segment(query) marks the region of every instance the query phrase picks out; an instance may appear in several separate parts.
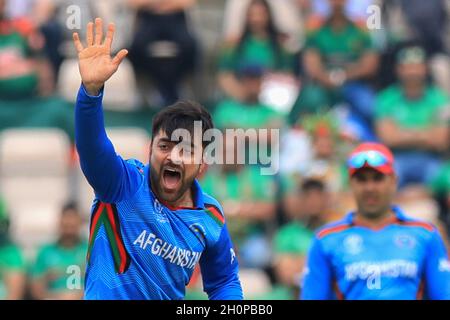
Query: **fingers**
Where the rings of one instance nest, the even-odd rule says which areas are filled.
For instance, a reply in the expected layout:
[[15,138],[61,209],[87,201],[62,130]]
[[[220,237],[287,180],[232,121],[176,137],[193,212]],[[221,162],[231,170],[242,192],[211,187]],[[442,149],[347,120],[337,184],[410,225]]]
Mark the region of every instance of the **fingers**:
[[112,63],[116,65],[119,65],[126,56],[128,53],[129,52],[125,49],[123,49],[119,51],[114,58],[113,57]]
[[87,26],[87,31],[86,36],[87,46],[92,46],[94,43],[94,33],[93,28],[94,26],[93,22],[89,22]]
[[101,45],[103,36],[103,26],[102,19],[100,18],[96,18],[95,21],[95,40],[94,44],[97,45]]
[[104,45],[109,49],[111,49],[113,38],[115,30],[115,25],[112,23],[111,22],[108,26],[107,34],[105,40]]
[[82,51],[84,48],[80,40],[78,33],[74,32],[76,33],[73,33],[73,39],[75,47],[78,53]]

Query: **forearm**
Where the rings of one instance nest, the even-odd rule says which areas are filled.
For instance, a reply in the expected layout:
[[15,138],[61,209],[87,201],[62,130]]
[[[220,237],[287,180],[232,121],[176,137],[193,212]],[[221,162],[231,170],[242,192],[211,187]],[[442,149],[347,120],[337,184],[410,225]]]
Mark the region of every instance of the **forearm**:
[[437,151],[441,151],[445,152],[449,147],[449,136],[450,132],[448,127],[443,125],[443,126],[436,127],[430,130],[426,130],[425,133],[427,137],[427,145],[432,149]]
[[49,298],[49,294],[47,290],[46,289],[47,285],[44,279],[43,278],[39,279],[34,279],[30,287],[31,293],[34,299],[39,300],[43,300]]
[[311,49],[306,52],[303,60],[303,64],[308,75],[310,79],[314,80],[327,87],[331,87],[332,83],[330,79],[330,75],[324,67],[320,55],[314,50]]
[[235,280],[217,289],[212,292],[208,293],[208,296],[209,300],[242,300],[243,298],[241,285],[239,279],[236,278]]
[[345,70],[346,74],[346,80],[355,80],[362,79],[370,77],[374,75],[378,67],[378,56],[374,53],[368,53],[362,57],[358,62],[353,64],[349,64]]
[[80,160],[81,167],[87,179],[93,188],[101,194],[107,194],[110,186],[113,182],[109,181],[115,179],[120,175],[121,163],[117,157],[113,146],[106,134],[104,123],[102,108],[102,93],[98,96],[88,96],[83,86],[79,89],[75,111],[75,141]]
[[221,234],[217,242],[213,245],[207,248],[200,259],[200,264],[204,287],[205,292],[207,293],[210,300],[242,300],[243,298],[242,287],[239,279],[238,270],[238,264],[227,228],[225,223],[222,230]]
[[6,300],[17,300],[22,299],[24,298],[25,280],[25,276],[22,272],[18,272],[14,271],[7,275],[6,275],[4,280],[7,292]]
[[389,120],[382,120],[380,124],[377,127],[377,133],[380,138],[388,147],[393,148],[412,148],[410,147],[418,148],[416,147],[422,148],[426,145],[426,132],[416,130],[408,129],[403,129],[399,128],[393,123]]
[[225,94],[233,98],[238,100],[242,100],[244,96],[241,84],[231,72],[221,72],[218,77],[218,82],[221,89]]
[[392,134],[380,134],[381,139],[390,147],[395,148],[418,148],[428,150],[438,151],[446,149],[446,141],[445,137],[433,133],[433,131],[419,130],[403,129],[405,130],[396,130],[396,132]]
[[413,130],[398,130],[394,135],[390,136],[386,134],[381,136],[382,140],[390,147],[395,148],[408,148],[413,147],[417,148],[418,147],[420,148],[424,147],[425,142],[424,136],[421,132]]
[[38,73],[39,79],[39,92],[41,96],[48,96],[52,94],[54,90],[54,79],[50,64],[46,59],[40,59],[36,61],[36,69]]

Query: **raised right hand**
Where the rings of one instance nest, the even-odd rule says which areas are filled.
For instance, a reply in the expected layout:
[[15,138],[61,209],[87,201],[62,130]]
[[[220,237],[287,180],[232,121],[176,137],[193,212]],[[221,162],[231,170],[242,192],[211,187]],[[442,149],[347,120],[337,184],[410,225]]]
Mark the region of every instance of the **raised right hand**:
[[121,62],[129,52],[123,49],[118,52],[114,58],[111,57],[111,46],[113,39],[115,28],[114,24],[110,23],[105,40],[103,42],[103,26],[102,19],[96,17],[95,22],[95,40],[94,37],[94,23],[89,22],[87,26],[87,33],[86,37],[87,47],[84,47],[80,40],[78,33],[73,34],[74,45],[78,53],[79,69],[82,81],[87,91],[91,95],[97,95],[104,84],[117,70]]

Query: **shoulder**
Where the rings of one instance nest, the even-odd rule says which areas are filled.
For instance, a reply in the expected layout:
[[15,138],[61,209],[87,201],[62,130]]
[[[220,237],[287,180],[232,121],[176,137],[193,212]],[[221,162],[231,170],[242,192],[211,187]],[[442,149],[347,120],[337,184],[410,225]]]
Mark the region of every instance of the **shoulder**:
[[41,246],[38,250],[37,255],[40,256],[46,255],[52,252],[56,249],[56,244],[50,243],[49,243]]
[[440,237],[440,233],[437,227],[431,222],[420,219],[414,218],[402,212],[400,208],[397,208],[401,215],[399,220],[398,226],[403,229],[403,231],[409,234],[414,236],[423,241],[430,241],[435,238]]
[[432,237],[435,234],[439,234],[437,227],[433,224],[427,221],[410,217],[408,216],[404,216],[404,217],[400,223],[401,226],[407,228],[410,232],[414,232],[423,237],[428,238]]
[[225,99],[219,102],[216,107],[215,113],[231,113],[233,109],[240,108],[241,106],[241,104],[237,101],[233,99],[227,98],[229,99]]
[[14,243],[10,243],[0,247],[0,252],[1,252],[5,255],[21,255],[22,253],[22,252],[19,246]]
[[401,91],[400,87],[396,84],[393,84],[382,90],[378,93],[378,99],[388,99],[397,98],[401,96]]
[[368,29],[366,24],[365,21],[350,21],[350,25],[352,30],[355,32],[360,35],[366,36],[370,36],[369,29]]
[[324,30],[327,24],[327,20],[325,18],[318,16],[314,16],[309,17],[306,23],[306,31],[308,36],[311,36],[316,35],[320,32]]
[[339,234],[344,231],[350,228],[351,224],[345,219],[341,219],[341,220],[327,224],[316,231],[316,237],[319,241],[331,235],[334,235]]
[[436,103],[440,105],[447,103],[448,103],[448,96],[446,93],[446,92],[434,85],[427,87],[427,89],[429,97],[433,98]]
[[22,250],[19,246],[13,243],[9,243],[11,244],[4,245],[0,250],[1,260],[7,265],[11,266],[12,267],[21,267],[25,266],[25,262]]
[[232,54],[235,50],[239,43],[240,39],[235,37],[233,38],[225,40],[222,44],[221,44],[219,49],[222,56],[225,55]]
[[397,107],[395,105],[403,99],[403,95],[400,88],[397,84],[394,84],[384,89],[377,94],[376,99],[376,108],[380,109],[380,108],[384,109],[388,108],[388,109]]
[[143,163],[138,160],[134,159],[128,159],[124,161],[134,167],[142,174],[144,174],[145,165]]
[[223,209],[219,202],[214,198],[208,194],[204,192],[203,193],[203,198],[205,206],[205,210],[208,215],[218,224],[222,227],[225,223],[225,217]]

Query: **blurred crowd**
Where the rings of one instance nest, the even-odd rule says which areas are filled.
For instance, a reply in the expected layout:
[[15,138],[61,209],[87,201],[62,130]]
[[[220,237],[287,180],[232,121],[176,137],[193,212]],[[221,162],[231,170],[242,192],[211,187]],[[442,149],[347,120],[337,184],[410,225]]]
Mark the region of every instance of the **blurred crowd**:
[[[381,141],[394,151],[399,182],[396,201],[408,214],[436,223],[446,238],[450,227],[450,69],[448,16],[450,2],[445,0],[63,0],[0,0],[0,133],[11,128],[59,128],[73,141],[73,103],[80,83],[75,52],[71,44],[72,27],[80,28],[82,39],[86,23],[97,16],[116,24],[115,50],[127,48],[130,55],[105,88],[105,125],[150,128],[151,118],[155,112],[179,99],[195,99],[210,109],[217,128],[280,128],[280,171],[275,175],[260,175],[260,165],[231,164],[211,166],[200,181],[204,190],[222,203],[239,260],[245,297],[257,299],[295,299],[298,295],[302,267],[315,230],[324,224],[339,218],[355,206],[349,192],[345,159],[349,150],[360,141]],[[24,255],[8,230],[15,209],[4,195],[0,207],[0,298],[59,299],[81,298],[83,289],[71,282],[68,266],[80,266],[82,280],[87,247],[86,214],[74,203],[62,204],[55,241],[35,244],[34,254]],[[187,299],[205,299],[197,271],[188,288]],[[230,147],[225,151],[237,154],[238,150]]]

